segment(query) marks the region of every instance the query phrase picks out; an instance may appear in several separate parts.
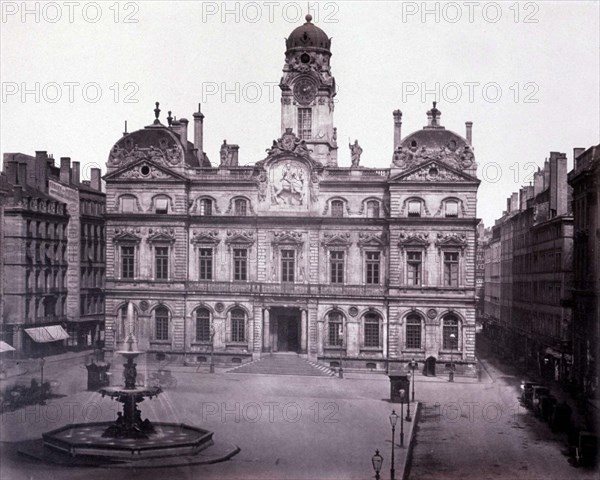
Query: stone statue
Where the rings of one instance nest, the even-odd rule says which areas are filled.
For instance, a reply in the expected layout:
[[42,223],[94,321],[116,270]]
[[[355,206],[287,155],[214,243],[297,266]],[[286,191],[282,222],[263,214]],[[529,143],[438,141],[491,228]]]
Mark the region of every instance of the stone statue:
[[363,151],[363,150],[358,143],[358,140],[355,140],[354,144],[349,144],[349,146],[351,154],[351,166],[354,167],[358,167],[359,165],[361,155]]
[[220,149],[220,166],[228,166],[230,162],[231,158],[230,148],[229,144],[228,146],[225,139]]

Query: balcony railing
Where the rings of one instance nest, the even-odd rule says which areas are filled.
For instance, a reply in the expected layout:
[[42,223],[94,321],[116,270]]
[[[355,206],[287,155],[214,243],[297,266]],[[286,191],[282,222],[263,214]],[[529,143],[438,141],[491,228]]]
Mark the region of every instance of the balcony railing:
[[188,282],[188,291],[194,291],[206,293],[238,293],[280,295],[332,296],[363,296],[368,297],[384,295],[386,290],[383,286],[359,285],[335,285],[313,284],[285,283],[265,283],[249,282],[245,283],[225,282]]

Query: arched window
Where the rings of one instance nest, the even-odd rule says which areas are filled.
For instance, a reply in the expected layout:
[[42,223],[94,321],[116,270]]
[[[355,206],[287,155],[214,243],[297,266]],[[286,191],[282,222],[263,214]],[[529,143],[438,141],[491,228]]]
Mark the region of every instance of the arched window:
[[234,209],[235,215],[240,216],[246,216],[247,214],[247,201],[244,199],[236,199],[234,203]]
[[210,313],[208,309],[204,308],[199,308],[196,312],[196,342],[208,342],[211,340],[211,336]]
[[406,335],[405,333],[406,347],[408,349],[422,349],[422,321],[420,315],[412,314],[407,317],[406,322]]
[[230,315],[231,319],[231,342],[245,342],[245,323],[246,317],[245,312],[241,309],[237,308],[237,309],[232,310]]
[[341,313],[336,311],[328,313],[328,346],[343,346],[343,317]]
[[125,195],[120,197],[120,209],[121,213],[131,213],[136,212],[137,208],[136,207],[136,199],[134,196],[130,195]]
[[163,306],[160,306],[156,308],[154,313],[155,317],[155,340],[169,340],[169,312],[167,308]]
[[459,343],[459,322],[458,318],[454,315],[449,314],[445,316],[443,320],[443,350],[451,350],[458,349]]
[[156,214],[165,214],[169,213],[169,198],[165,196],[154,197],[154,209]]
[[331,216],[334,217],[343,217],[344,215],[344,202],[340,200],[335,200],[331,201]]
[[367,202],[366,208],[367,214],[367,218],[379,218],[380,216],[380,209],[379,202],[375,200],[371,200]]
[[205,216],[212,216],[213,214],[213,203],[212,199],[204,198],[200,200],[200,215]]
[[422,215],[422,203],[420,200],[416,199],[411,199],[413,200],[408,201],[408,216],[411,217],[421,217]]
[[458,217],[458,209],[459,205],[457,201],[455,200],[449,200],[444,203],[444,213],[445,217]]
[[379,347],[381,342],[380,341],[380,316],[375,313],[367,313],[364,317],[364,347]]

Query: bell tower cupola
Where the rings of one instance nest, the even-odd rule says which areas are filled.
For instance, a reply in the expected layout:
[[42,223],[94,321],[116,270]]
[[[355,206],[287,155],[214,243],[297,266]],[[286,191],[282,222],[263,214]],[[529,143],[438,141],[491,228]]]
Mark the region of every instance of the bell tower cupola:
[[336,94],[335,81],[331,73],[330,63],[331,53],[331,40],[324,31],[312,23],[312,16],[308,14],[304,25],[297,27],[286,40],[285,62],[280,86],[282,94],[281,99],[281,125],[282,133],[289,128],[307,143],[307,147],[312,150],[311,157],[325,166],[337,166],[337,135],[333,125],[334,98]]

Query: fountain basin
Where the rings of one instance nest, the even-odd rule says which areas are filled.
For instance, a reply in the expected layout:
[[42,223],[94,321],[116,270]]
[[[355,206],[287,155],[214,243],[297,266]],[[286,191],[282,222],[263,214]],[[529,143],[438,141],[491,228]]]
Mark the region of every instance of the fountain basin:
[[213,432],[183,424],[161,423],[153,423],[156,432],[147,438],[136,439],[124,438],[109,438],[101,436],[112,422],[94,422],[68,425],[43,434],[43,443],[45,447],[73,457],[78,456],[97,457],[133,460],[186,455],[194,455],[213,444]]

